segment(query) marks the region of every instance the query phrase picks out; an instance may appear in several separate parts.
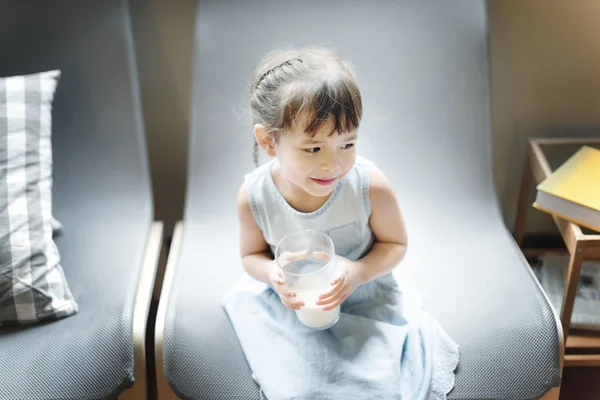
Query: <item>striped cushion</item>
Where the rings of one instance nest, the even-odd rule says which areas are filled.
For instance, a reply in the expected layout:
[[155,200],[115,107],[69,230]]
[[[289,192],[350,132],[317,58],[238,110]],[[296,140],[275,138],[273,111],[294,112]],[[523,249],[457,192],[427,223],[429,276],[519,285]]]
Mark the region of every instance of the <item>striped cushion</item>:
[[50,71],[42,73],[4,78],[0,78],[0,325],[28,324],[48,320],[55,320],[77,313],[78,307],[68,286],[61,266],[59,252],[53,240],[52,193],[51,107],[60,71]]

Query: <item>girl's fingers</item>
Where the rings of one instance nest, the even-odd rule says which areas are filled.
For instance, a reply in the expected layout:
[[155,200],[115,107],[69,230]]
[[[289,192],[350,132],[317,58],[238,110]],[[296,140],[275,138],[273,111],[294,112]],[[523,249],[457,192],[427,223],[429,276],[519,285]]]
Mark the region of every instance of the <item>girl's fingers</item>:
[[276,284],[277,285],[281,286],[285,285],[286,281],[285,280],[282,276],[278,275],[276,276],[271,278],[272,283]]
[[279,297],[283,304],[287,307],[294,310],[299,310],[301,306],[305,306],[303,301],[293,301],[296,297],[296,293],[295,292],[287,291],[281,291],[283,292],[278,292]]
[[341,281],[345,279],[348,274],[348,270],[346,268],[341,274],[332,280],[331,285],[335,285]]
[[305,251],[293,252],[289,253],[288,257],[288,261],[296,261],[304,259],[308,257],[309,251],[307,250],[303,250]]
[[305,304],[302,302],[295,302],[285,301],[282,299],[283,304],[287,307],[294,310],[299,310]]
[[290,297],[288,298],[296,297],[296,293],[284,287],[274,291],[281,297]]
[[279,260],[285,263],[285,262],[296,261],[304,259],[308,257],[308,250],[304,250],[304,251],[293,252],[285,251],[285,252],[281,254]]
[[328,299],[329,298],[336,295],[344,286],[345,284],[345,280],[341,280],[336,284],[327,292],[319,296],[319,301]]
[[318,259],[324,261],[328,262],[331,258],[331,256],[328,252],[324,251],[315,251],[314,253],[313,251],[313,256]]
[[282,268],[286,268],[291,262],[306,259],[308,256],[309,252],[308,250],[304,250],[304,251],[295,252],[291,252],[287,251],[283,252],[278,259],[278,263]]
[[333,304],[337,303],[339,300],[340,304],[347,296],[345,290],[342,289],[335,293],[331,296],[327,298],[321,299],[316,302],[316,305],[329,307]]
[[334,302],[334,303],[323,308],[323,311],[328,311],[333,309],[338,306],[343,302],[345,298],[341,298]]

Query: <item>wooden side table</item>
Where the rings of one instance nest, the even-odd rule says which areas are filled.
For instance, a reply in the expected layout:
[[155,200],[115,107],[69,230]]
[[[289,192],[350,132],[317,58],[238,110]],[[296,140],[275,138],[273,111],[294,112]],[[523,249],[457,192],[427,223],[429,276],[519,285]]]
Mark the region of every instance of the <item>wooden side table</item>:
[[[600,259],[600,234],[584,234],[580,226],[553,215],[552,217],[564,241],[570,256],[565,288],[560,315],[566,346],[564,360],[564,366],[600,366],[600,332],[569,331],[571,318],[581,271],[581,267],[583,259]],[[553,173],[543,147],[552,146],[570,145],[577,148],[584,144],[600,147],[600,138],[530,138],[523,173],[514,231],[515,239],[525,254],[532,254],[531,250],[522,248],[526,213],[532,206],[532,194],[536,185]],[[538,255],[544,252],[536,251]]]

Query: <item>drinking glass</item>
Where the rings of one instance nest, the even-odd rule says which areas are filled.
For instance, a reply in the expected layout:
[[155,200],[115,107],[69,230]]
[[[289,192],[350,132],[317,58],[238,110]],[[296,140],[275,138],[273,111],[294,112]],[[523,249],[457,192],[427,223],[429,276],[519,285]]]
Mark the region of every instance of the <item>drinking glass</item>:
[[296,299],[304,302],[304,306],[295,311],[299,321],[307,327],[314,330],[322,330],[330,328],[339,320],[340,306],[328,311],[323,310],[324,306],[315,305],[320,295],[328,292],[331,288],[330,282],[336,277],[336,265],[334,244],[329,236],[317,230],[305,229],[290,234],[281,239],[276,247],[275,256],[277,264],[284,274],[287,286],[291,291],[296,293]]

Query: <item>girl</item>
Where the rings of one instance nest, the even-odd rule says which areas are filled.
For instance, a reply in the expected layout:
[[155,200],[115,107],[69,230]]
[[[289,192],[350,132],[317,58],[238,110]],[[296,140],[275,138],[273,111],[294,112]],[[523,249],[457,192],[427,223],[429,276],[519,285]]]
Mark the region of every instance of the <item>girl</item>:
[[[407,242],[405,225],[391,184],[374,163],[357,155],[358,128],[362,115],[362,100],[351,65],[331,50],[319,47],[269,53],[257,68],[250,90],[255,139],[255,164],[259,147],[273,159],[247,175],[238,195],[241,261],[248,276],[225,297],[224,304],[254,375],[268,399],[399,399],[444,398],[453,385],[453,371],[458,360],[457,346],[428,315],[409,304],[391,272],[405,256]],[[337,324],[325,331],[316,332],[303,329],[294,312],[304,306],[286,286],[285,279],[273,258],[276,245],[287,234],[307,228],[323,231],[332,238],[341,272],[317,303],[327,311],[341,305],[341,315]]]

